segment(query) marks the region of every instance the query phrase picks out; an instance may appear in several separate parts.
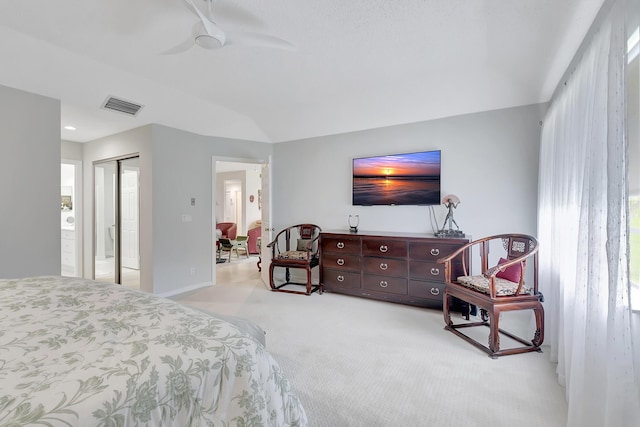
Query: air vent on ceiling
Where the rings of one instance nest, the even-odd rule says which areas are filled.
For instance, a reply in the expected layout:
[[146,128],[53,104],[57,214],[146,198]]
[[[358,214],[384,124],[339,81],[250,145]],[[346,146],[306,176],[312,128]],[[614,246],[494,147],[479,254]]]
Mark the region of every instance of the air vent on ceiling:
[[143,106],[132,102],[110,96],[108,96],[101,108],[114,111],[132,116],[136,116]]

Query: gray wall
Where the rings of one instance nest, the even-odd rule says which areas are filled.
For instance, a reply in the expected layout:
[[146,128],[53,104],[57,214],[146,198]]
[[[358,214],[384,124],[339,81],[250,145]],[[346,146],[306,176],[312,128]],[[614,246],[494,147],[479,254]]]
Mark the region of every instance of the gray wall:
[[[153,187],[153,293],[167,295],[214,282],[214,241],[213,237],[215,178],[213,171],[213,157],[230,161],[255,160],[267,162],[273,147],[269,144],[222,138],[206,137],[158,125],[153,125],[153,166],[154,170]],[[183,222],[181,217],[186,214],[191,216],[191,222]],[[191,197],[196,198],[196,206],[190,206]],[[191,275],[192,267],[196,272]]]
[[83,158],[83,144],[81,143],[70,141],[65,140],[61,140],[61,158],[67,160],[77,160],[81,161]]
[[[215,178],[212,165],[214,157],[232,160],[253,159],[267,161],[271,152],[270,144],[202,136],[159,125],[149,125],[84,144],[83,157],[85,222],[84,233],[84,248],[93,248],[93,162],[136,153],[140,154],[140,232],[141,290],[164,295],[171,295],[214,283],[213,222],[213,191]],[[85,277],[93,277],[92,250],[85,250]],[[187,222],[182,221],[183,214],[190,216],[191,220]],[[196,199],[196,205],[192,207],[190,203],[192,197]]]
[[93,278],[93,258],[94,236],[93,230],[94,206],[94,176],[93,166],[94,162],[134,154],[138,154],[140,158],[140,227],[139,231],[140,251],[140,289],[149,292],[153,292],[153,280],[152,269],[153,261],[152,202],[152,187],[153,171],[152,167],[151,140],[152,131],[151,126],[146,126],[117,134],[83,144],[83,203],[84,207],[83,236],[84,249],[83,253],[84,261],[84,277]]
[[[304,222],[316,223],[324,229],[348,229],[348,214],[360,215],[360,230],[430,233],[429,207],[420,206],[351,206],[351,189],[352,158],[357,157],[442,149],[442,195],[453,193],[461,198],[461,203],[455,211],[454,216],[461,229],[475,238],[505,232],[536,233],[538,165],[540,129],[539,123],[547,106],[542,104],[473,114],[410,124],[297,141],[275,144],[273,166],[273,226],[278,230],[287,225]],[[438,228],[442,226],[447,211],[441,204],[435,207]]]
[[57,100],[6,87],[0,85],[0,199],[3,203],[0,226],[0,277],[11,278],[28,276],[60,274],[61,256],[60,221],[60,104]]

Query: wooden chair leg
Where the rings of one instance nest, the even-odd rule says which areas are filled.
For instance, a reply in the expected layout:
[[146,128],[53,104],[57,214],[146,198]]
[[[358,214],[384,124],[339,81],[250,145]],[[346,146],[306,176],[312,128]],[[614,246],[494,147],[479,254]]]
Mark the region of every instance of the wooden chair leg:
[[276,287],[274,281],[274,270],[275,266],[272,264],[270,265],[269,274],[270,286],[272,290],[276,291]]
[[443,297],[443,314],[446,327],[447,326],[452,326],[452,324],[449,307],[450,307],[451,301],[451,296],[445,291]]
[[307,294],[310,295],[311,293],[312,286],[311,281],[311,270],[310,268],[306,268],[307,276],[307,286],[306,284]]
[[[493,310],[487,311],[489,316],[489,326],[490,330],[489,337],[489,348],[491,352],[495,353],[499,352],[500,348],[499,324],[500,312],[495,306]],[[491,357],[496,358],[492,354]]]
[[541,346],[544,340],[544,312],[541,304],[538,303],[533,309],[535,315],[536,329],[532,343],[537,347]]

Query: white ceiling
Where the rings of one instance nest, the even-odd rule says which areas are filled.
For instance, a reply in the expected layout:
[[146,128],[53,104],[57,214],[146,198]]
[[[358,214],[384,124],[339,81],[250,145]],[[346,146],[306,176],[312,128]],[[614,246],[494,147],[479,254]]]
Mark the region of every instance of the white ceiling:
[[[277,142],[359,130],[547,101],[604,0],[214,0],[214,19],[224,29],[267,33],[293,42],[296,51],[234,45],[211,51],[196,46],[181,54],[167,55],[161,53],[185,40],[198,19],[182,0],[1,0],[0,5],[0,84],[62,100],[62,125],[76,125],[77,131],[62,131],[62,139],[84,142],[153,122],[205,135]],[[109,94],[145,106],[135,118],[99,109]],[[205,10],[204,0],[193,0]]]

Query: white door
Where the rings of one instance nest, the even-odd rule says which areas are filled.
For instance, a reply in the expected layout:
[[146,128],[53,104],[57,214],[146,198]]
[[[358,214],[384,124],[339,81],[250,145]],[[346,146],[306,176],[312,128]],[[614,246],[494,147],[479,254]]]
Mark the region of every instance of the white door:
[[269,289],[269,268],[271,261],[271,249],[267,247],[273,237],[273,229],[271,225],[271,207],[270,198],[271,180],[270,163],[262,165],[261,180],[261,191],[259,203],[261,203],[261,213],[262,225],[261,246],[260,250],[261,256],[261,276],[264,283]]
[[121,266],[127,268],[139,270],[139,216],[138,193],[139,170],[137,167],[123,166],[121,181]]

